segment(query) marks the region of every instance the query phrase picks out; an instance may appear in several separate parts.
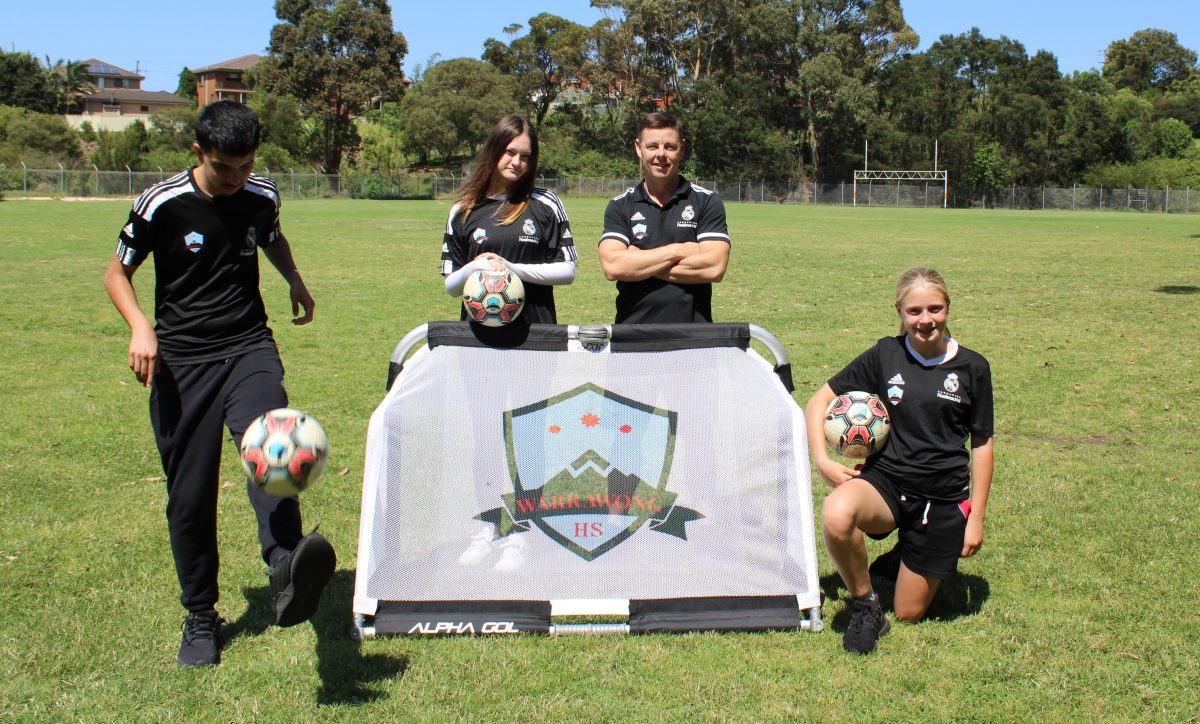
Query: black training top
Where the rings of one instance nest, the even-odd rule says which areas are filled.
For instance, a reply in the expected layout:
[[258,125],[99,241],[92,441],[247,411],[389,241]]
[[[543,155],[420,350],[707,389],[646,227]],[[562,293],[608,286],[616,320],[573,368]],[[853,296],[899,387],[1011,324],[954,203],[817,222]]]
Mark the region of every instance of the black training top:
[[886,402],[891,421],[891,431],[884,448],[866,461],[864,472],[876,469],[897,481],[901,489],[923,499],[958,501],[968,496],[970,454],[967,448],[971,435],[987,439],[993,436],[993,401],[990,366],[983,356],[960,345],[950,359],[934,364],[919,358],[907,344],[905,336],[882,338],[828,381],[835,395],[857,390],[876,394]]
[[138,266],[154,253],[156,335],[163,360],[196,363],[227,358],[250,350],[275,346],[259,288],[257,247],[271,244],[279,233],[280,197],[272,180],[252,175],[240,190],[229,196],[211,197],[199,190],[191,169],[148,188],[134,203],[126,226],[120,231],[116,254],[119,261],[126,266]]
[[[657,248],[672,243],[715,240],[730,242],[723,201],[713,192],[681,178],[677,190],[662,208],[646,195],[643,182],[612,199],[606,209],[602,240],[611,238],[642,249]],[[633,282],[617,281],[616,323],[672,323],[713,322],[711,305],[712,284],[676,284],[653,278]]]
[[[491,252],[511,262],[522,264],[541,264],[576,260],[577,254],[565,209],[558,197],[550,190],[534,187],[531,201],[522,217],[509,224],[500,223],[509,208],[504,197],[491,197],[476,205],[464,220],[459,203],[451,207],[443,241],[441,259],[441,272],[444,277],[468,264],[481,254]],[[557,324],[552,285],[524,282],[525,304],[519,322]],[[463,310],[459,319],[467,319]]]

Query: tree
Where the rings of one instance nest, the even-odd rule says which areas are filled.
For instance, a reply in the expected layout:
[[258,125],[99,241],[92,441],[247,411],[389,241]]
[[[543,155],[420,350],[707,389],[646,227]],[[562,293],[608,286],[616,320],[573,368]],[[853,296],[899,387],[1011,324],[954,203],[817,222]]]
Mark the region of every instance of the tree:
[[135,170],[143,170],[148,165],[145,161],[144,155],[148,149],[148,134],[146,128],[139,122],[133,122],[122,131],[99,131],[97,147],[90,161],[102,170],[124,171],[128,168]]
[[1186,80],[1196,71],[1197,53],[1180,45],[1175,33],[1157,29],[1144,29],[1136,32],[1126,40],[1118,40],[1110,43],[1105,52],[1103,76],[1118,88],[1128,88],[1138,93],[1152,88],[1169,89],[1175,84]]
[[91,80],[87,65],[77,61],[59,59],[52,66],[47,56],[46,60],[47,72],[56,95],[57,111],[64,114],[81,112],[83,98],[97,90]]
[[30,53],[24,52],[11,53],[0,51],[0,104],[18,107],[41,113],[54,113],[57,109],[57,98],[53,84],[45,70],[41,65]]
[[57,115],[26,112],[14,116],[6,123],[3,136],[6,144],[20,155],[39,161],[42,159],[69,164],[83,160],[83,154],[78,133],[66,123],[64,119]]
[[[546,12],[529,19],[528,34],[515,38],[509,45],[490,37],[484,44],[483,59],[495,66],[502,72],[515,78],[519,92],[536,126],[540,126],[566,83],[579,80],[584,60],[583,36],[586,31],[585,27]],[[513,36],[523,28],[519,25],[512,25],[504,30]]]
[[986,206],[986,195],[990,193],[994,194],[1005,185],[1008,174],[1008,167],[1001,153],[999,144],[995,142],[990,142],[977,147],[967,171],[966,180],[971,186],[980,191],[984,192],[984,202]]
[[[877,105],[876,87],[890,65],[901,60],[917,46],[918,36],[905,22],[899,0],[796,0],[800,12],[796,48],[796,70],[794,80],[787,81],[799,116],[799,143],[807,160],[807,166],[817,178],[846,178],[855,157],[854,147],[860,141]],[[828,168],[823,167],[824,159],[831,160]]]
[[401,103],[410,138],[418,155],[428,155],[428,149],[436,149],[444,159],[449,159],[465,146],[470,155],[474,155],[496,123],[505,115],[512,112],[518,105],[516,89],[513,79],[504,75],[492,65],[466,57],[439,63],[427,69],[422,82],[413,86]]
[[181,71],[178,77],[178,82],[176,94],[182,97],[188,98],[194,101],[198,101],[197,86],[197,81],[193,72],[189,69],[185,67]]
[[301,103],[293,97],[270,94],[260,88],[256,88],[249,96],[247,104],[258,116],[262,132],[261,143],[275,145],[283,149],[292,157],[302,157],[306,155],[304,122],[301,112]]
[[325,173],[338,173],[344,152],[357,145],[358,139],[352,119],[374,103],[402,98],[404,91],[402,61],[408,50],[403,34],[393,31],[390,5],[384,0],[276,0],[276,16],[281,21],[272,28],[268,57],[255,70],[260,87],[274,94],[298,98],[308,116],[322,122],[321,153]]

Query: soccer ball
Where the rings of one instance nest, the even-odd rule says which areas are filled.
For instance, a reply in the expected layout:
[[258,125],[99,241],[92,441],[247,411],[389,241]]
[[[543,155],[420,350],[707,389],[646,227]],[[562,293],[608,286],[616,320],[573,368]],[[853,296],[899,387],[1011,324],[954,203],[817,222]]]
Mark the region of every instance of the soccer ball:
[[849,458],[865,458],[881,449],[885,443],[890,430],[890,420],[886,409],[877,395],[861,391],[851,391],[838,396],[829,405],[823,423],[824,432],[829,446],[837,452]]
[[508,270],[502,271],[486,269],[475,272],[467,278],[463,292],[463,303],[468,319],[490,327],[499,327],[510,323],[516,319],[522,311],[525,301],[525,293],[522,281]]
[[329,445],[325,431],[316,419],[296,409],[280,408],[268,412],[259,417],[247,428],[240,445],[241,462],[250,482],[269,494],[284,497],[294,497],[305,490],[320,477],[328,461]]

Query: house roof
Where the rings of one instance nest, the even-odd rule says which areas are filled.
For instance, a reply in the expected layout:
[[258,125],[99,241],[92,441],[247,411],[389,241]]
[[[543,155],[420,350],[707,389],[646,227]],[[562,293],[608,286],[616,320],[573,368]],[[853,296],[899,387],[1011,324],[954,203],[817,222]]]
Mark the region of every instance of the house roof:
[[95,76],[105,76],[129,78],[143,80],[145,77],[127,70],[110,64],[104,61],[92,58],[81,62],[86,67],[89,74]]
[[84,101],[108,100],[164,104],[194,105],[195,101],[175,94],[163,91],[148,91],[119,88],[104,88],[83,97]]
[[200,68],[191,69],[194,74],[222,70],[231,70],[238,71],[250,69],[259,63],[264,57],[256,54],[250,54],[236,58]]

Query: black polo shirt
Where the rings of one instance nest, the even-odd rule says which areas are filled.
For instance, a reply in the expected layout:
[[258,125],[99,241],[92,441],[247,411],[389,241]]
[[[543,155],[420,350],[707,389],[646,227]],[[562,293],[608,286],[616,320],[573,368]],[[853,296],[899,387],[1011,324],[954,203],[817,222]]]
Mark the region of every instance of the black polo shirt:
[[[730,243],[723,202],[714,192],[681,179],[676,191],[664,206],[659,206],[646,195],[643,182],[610,201],[605,213],[604,229],[600,240],[615,239],[641,249],[651,249],[674,243],[719,240]],[[617,281],[616,323],[685,323],[713,321],[711,305],[712,284],[675,284],[654,278],[633,282]]]
[[[487,198],[473,208],[464,219],[459,204],[454,204],[450,211],[442,247],[441,274],[447,276],[461,268],[483,253],[491,252],[511,262],[523,264],[542,264],[576,260],[577,255],[565,207],[557,196],[546,188],[534,187],[531,202],[522,217],[509,224],[500,223],[509,209],[504,197]],[[553,285],[525,282],[526,302],[520,318],[525,322],[557,324]],[[461,311],[461,319],[466,319],[465,311]]]
[[983,356],[960,345],[952,358],[933,365],[919,359],[907,345],[905,336],[882,338],[827,382],[835,394],[858,390],[874,393],[885,401],[891,421],[891,430],[883,449],[866,460],[864,470],[877,469],[894,479],[901,490],[924,499],[958,501],[968,497],[971,436],[989,438],[993,436],[993,398],[990,366]]
[[200,363],[223,359],[259,348],[275,347],[259,288],[258,248],[272,243],[279,233],[280,197],[272,180],[252,175],[243,187],[230,196],[210,197],[198,188],[191,169],[148,188],[133,204],[127,223],[120,233],[116,254],[122,265],[138,267],[153,253],[155,276],[155,329],[162,358],[168,362]]

